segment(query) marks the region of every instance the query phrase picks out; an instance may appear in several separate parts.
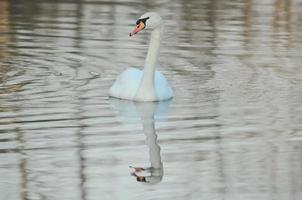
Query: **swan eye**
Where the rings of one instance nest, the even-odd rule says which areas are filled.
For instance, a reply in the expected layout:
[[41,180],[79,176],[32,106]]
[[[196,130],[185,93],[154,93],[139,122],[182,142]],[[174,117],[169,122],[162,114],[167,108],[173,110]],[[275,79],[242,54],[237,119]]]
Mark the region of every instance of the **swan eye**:
[[146,25],[146,21],[150,18],[148,17],[140,19],[139,18],[136,22],[136,25],[139,25],[141,21],[142,22],[145,24],[143,25]]

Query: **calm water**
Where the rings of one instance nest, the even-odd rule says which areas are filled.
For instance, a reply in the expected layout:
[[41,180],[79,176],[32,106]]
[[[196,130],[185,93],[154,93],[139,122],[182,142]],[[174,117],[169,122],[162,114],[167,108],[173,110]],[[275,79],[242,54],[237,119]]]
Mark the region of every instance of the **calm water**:
[[[297,200],[302,199],[302,0],[159,0],[155,1],[123,0],[48,1],[17,1],[1,0],[0,5],[0,200],[15,199],[84,199],[120,200],[151,199],[213,199],[222,200],[226,199]],[[159,103],[136,103],[108,98],[108,90],[118,74],[129,67],[142,67],[147,50],[149,33],[145,32],[130,39],[128,35],[137,18],[147,10],[157,10],[165,20],[166,28],[161,52],[159,69],[166,76],[175,92],[175,98],[171,101]],[[153,168],[138,174],[149,182],[137,182],[136,177],[130,174],[129,166]]]

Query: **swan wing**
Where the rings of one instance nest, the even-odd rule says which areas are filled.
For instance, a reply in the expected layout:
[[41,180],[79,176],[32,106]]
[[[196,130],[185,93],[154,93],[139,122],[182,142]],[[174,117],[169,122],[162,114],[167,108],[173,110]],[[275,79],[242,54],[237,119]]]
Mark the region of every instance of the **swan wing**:
[[173,91],[169,85],[167,80],[163,74],[158,71],[155,71],[155,87],[156,93],[158,100],[158,101],[171,99],[173,96]]
[[126,70],[116,79],[116,80],[110,89],[110,96],[122,99],[127,99],[132,100],[135,96],[139,87],[140,81],[142,77],[142,71],[138,69],[134,68],[130,68]]

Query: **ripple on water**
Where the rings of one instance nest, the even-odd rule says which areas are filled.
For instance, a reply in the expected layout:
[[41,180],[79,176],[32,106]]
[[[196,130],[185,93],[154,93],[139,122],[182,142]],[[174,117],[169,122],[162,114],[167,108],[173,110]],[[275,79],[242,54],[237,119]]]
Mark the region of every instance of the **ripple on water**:
[[[104,199],[210,199],[300,199],[302,187],[301,140],[302,133],[301,74],[301,2],[275,1],[180,1],[156,1],[152,2],[128,1],[102,1],[50,2],[0,1],[0,177],[0,199],[95,199],[100,196]],[[143,33],[129,39],[128,33],[143,10],[156,10],[164,17],[166,26],[158,68],[167,78],[175,93],[174,100],[161,104],[140,104],[115,100],[108,97],[108,90],[118,74],[129,67],[143,67],[149,37]],[[157,162],[163,164],[162,172],[148,174],[154,179],[162,179],[157,185],[141,184],[129,175],[128,166],[148,167]]]

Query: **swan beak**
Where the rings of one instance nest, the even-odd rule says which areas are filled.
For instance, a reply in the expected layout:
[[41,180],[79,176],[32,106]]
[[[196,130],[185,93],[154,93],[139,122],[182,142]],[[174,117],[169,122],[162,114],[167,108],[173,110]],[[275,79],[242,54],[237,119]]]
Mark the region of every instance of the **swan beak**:
[[140,22],[140,23],[136,25],[132,32],[130,33],[129,34],[130,37],[136,34],[145,28],[145,24],[142,22]]

